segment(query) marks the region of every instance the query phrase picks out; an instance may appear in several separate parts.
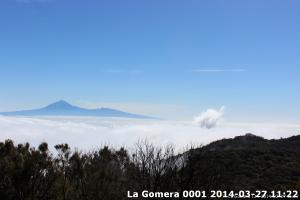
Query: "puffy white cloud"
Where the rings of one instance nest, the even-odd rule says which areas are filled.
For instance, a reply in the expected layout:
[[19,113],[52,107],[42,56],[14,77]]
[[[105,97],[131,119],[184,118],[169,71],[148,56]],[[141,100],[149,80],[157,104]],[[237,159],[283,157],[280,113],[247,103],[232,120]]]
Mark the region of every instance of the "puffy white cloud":
[[194,122],[201,127],[204,128],[210,129],[216,127],[219,121],[221,121],[224,114],[225,107],[224,106],[217,110],[213,109],[209,109],[206,111],[202,113],[194,118]]
[[73,148],[77,148],[84,151],[94,149],[106,144],[116,147],[124,146],[130,149],[140,139],[147,139],[151,142],[157,145],[161,145],[174,144],[178,151],[191,144],[207,144],[213,141],[225,138],[230,138],[247,133],[251,133],[271,139],[291,136],[295,134],[300,134],[300,125],[290,124],[246,124],[235,123],[237,124],[222,123],[214,129],[204,129],[196,125],[192,122],[178,121],[152,120],[121,119],[115,118],[79,117],[52,117],[36,118],[6,117],[0,116],[0,141],[7,139],[12,139],[17,143],[22,143],[29,142],[33,145],[36,146],[45,141],[49,143],[52,151],[55,144],[68,143]]

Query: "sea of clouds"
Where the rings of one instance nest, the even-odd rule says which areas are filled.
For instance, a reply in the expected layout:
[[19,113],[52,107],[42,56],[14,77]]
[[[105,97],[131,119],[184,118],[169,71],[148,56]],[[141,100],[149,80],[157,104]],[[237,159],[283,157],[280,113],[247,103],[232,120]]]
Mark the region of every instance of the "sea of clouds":
[[[208,110],[193,120],[189,121],[177,121],[134,119],[108,118],[86,117],[34,117],[30,118],[26,117],[14,117],[0,116],[0,141],[7,139],[11,139],[18,143],[22,143],[29,142],[35,146],[45,141],[47,141],[52,151],[54,144],[67,143],[74,149],[78,149],[84,151],[93,150],[104,145],[109,145],[117,148],[123,146],[130,148],[134,146],[138,140],[146,139],[155,144],[161,146],[172,144],[180,151],[189,145],[203,145],[222,138],[230,138],[248,133],[252,133],[269,139],[273,139],[300,134],[300,124],[262,124],[240,123],[231,123],[221,120],[222,115]],[[209,120],[206,115],[212,115],[215,120]],[[212,124],[205,124],[200,118],[204,120]],[[223,112],[222,108],[219,112]]]

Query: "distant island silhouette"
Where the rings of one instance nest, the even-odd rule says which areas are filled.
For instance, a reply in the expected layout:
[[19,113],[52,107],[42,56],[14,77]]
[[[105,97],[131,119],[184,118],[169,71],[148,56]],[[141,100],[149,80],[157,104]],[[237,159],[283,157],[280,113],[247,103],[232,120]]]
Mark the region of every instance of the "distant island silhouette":
[[108,108],[88,109],[79,107],[71,104],[63,100],[60,100],[45,107],[36,109],[26,110],[7,112],[0,112],[0,115],[7,116],[85,116],[106,117],[115,117],[126,118],[147,119],[156,119],[156,118],[148,116],[130,113],[114,109]]

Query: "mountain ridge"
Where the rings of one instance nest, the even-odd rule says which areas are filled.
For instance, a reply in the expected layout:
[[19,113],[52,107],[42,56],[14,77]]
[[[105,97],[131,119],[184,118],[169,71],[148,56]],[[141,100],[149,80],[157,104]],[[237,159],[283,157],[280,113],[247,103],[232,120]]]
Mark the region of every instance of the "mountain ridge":
[[222,190],[233,190],[237,191],[242,190],[265,190],[269,191],[276,190],[281,191],[300,188],[300,135],[295,135],[291,137],[278,139],[266,139],[262,137],[251,134],[247,134],[242,136],[238,136],[233,138],[219,140],[202,147],[190,150],[183,155],[187,157],[186,164],[187,174],[193,174],[194,182],[198,184],[195,188],[200,188],[207,191],[211,188],[216,188]]
[[5,116],[84,116],[105,117],[117,117],[126,118],[147,119],[158,119],[153,117],[137,114],[135,114],[118,110],[110,108],[104,108],[88,109],[73,105],[64,100],[60,100],[58,101],[41,108],[25,110],[6,112],[0,112],[0,115]]

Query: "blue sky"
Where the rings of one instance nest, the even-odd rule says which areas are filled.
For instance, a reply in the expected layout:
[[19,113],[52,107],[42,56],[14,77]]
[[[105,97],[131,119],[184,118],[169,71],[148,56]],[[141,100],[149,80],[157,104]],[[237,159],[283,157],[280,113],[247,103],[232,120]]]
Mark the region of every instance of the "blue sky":
[[0,111],[38,107],[60,99],[64,99],[76,104],[89,107],[105,105],[167,118],[190,118],[207,108],[226,106],[226,119],[232,120],[268,122],[272,121],[299,122],[300,114],[300,60],[299,56],[300,50],[300,2],[296,0],[253,0],[249,1],[231,0],[180,0],[109,0],[105,1],[97,0],[0,0]]

